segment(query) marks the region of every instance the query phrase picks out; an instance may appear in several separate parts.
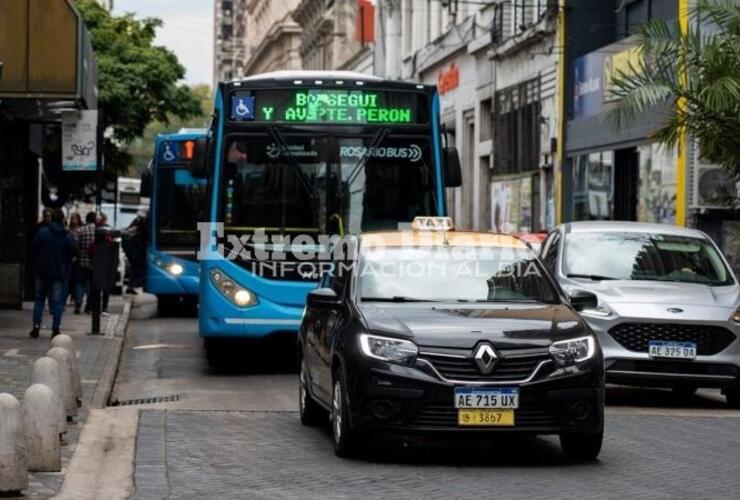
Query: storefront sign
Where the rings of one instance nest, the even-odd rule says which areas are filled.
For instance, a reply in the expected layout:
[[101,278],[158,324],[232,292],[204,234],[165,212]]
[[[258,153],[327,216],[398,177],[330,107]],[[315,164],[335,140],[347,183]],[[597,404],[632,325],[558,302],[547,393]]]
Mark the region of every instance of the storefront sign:
[[574,118],[580,118],[595,115],[601,112],[603,104],[603,73],[605,54],[602,52],[593,52],[580,57],[575,62],[574,108]]
[[640,61],[640,52],[638,47],[630,46],[621,42],[587,54],[575,60],[574,97],[574,118],[582,118],[599,114],[609,95],[610,84],[613,77],[621,73],[628,73],[633,69],[639,67]]
[[452,63],[448,69],[442,71],[439,76],[437,85],[439,93],[443,95],[452,90],[456,89],[459,85],[459,81],[460,75],[459,68],[456,64]]
[[97,109],[88,111],[71,111],[62,113],[62,167],[64,171],[95,171],[97,167]]

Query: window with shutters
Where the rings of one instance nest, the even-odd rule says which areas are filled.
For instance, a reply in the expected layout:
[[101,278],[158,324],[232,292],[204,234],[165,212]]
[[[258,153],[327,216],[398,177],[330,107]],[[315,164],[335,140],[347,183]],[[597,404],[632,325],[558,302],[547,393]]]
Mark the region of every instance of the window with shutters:
[[540,144],[540,121],[541,113],[540,90],[540,80],[536,78],[498,91],[495,98],[495,107],[493,121],[494,153],[494,174],[501,174],[518,173],[536,170],[539,166]]

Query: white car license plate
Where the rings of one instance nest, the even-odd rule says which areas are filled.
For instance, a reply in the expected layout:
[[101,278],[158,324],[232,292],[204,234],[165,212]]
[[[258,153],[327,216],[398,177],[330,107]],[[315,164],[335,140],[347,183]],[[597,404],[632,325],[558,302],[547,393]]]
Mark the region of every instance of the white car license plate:
[[519,395],[518,388],[493,388],[489,389],[477,388],[457,387],[454,389],[455,407],[460,409],[471,408],[517,409],[519,405]]
[[683,359],[695,359],[697,351],[696,343],[692,342],[655,341],[649,341],[649,355],[652,357],[666,358]]

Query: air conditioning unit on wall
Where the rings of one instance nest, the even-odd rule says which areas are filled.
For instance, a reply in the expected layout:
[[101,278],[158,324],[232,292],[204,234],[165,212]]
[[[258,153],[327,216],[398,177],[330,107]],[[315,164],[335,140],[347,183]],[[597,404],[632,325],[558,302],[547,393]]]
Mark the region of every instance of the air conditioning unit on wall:
[[694,185],[693,208],[698,209],[727,209],[737,205],[740,192],[740,183],[732,180],[728,174],[720,165],[704,164],[698,161],[695,171]]

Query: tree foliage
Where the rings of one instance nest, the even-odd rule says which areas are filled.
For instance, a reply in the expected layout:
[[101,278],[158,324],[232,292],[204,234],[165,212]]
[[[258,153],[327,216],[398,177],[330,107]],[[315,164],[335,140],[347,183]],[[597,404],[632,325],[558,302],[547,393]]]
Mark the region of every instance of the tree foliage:
[[153,45],[157,29],[162,22],[155,18],[135,19],[133,13],[115,17],[101,7],[95,0],[77,0],[76,4],[81,13],[90,32],[99,72],[99,91],[98,102],[106,129],[104,152],[106,159],[106,170],[123,174],[132,160],[124,146],[143,134],[148,124],[155,120],[167,123],[172,117],[184,119],[203,114],[200,101],[188,86],[178,83],[185,77],[185,68],[179,63],[175,54],[164,47]]
[[701,153],[709,162],[723,165],[734,178],[740,179],[740,4],[735,0],[700,0],[691,18],[688,29],[682,30],[678,22],[652,21],[643,27],[638,36],[638,46],[641,53],[640,61],[617,73],[611,80],[608,102],[608,115],[617,127],[626,127],[641,115],[655,111],[656,107],[669,103],[667,119],[655,134],[657,140],[671,147],[677,145],[686,132],[698,141]]
[[203,128],[207,127],[213,105],[212,91],[209,85],[199,84],[191,87],[192,93],[199,102],[203,112],[185,119],[175,116],[169,116],[166,121],[155,120],[147,126],[142,136],[135,139],[127,146],[127,152],[131,157],[131,168],[128,175],[137,176],[146,167],[153,154],[154,142],[158,134],[175,132],[183,128]]

